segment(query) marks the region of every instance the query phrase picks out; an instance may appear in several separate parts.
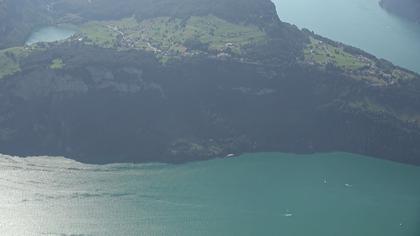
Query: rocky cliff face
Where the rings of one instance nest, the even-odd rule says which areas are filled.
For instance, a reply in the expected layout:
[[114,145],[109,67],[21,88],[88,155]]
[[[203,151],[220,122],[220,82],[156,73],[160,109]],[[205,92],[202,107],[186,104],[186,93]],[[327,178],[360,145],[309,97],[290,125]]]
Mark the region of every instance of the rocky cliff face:
[[[5,73],[0,73],[0,151],[7,154],[20,155],[60,155],[91,163],[127,162],[179,162],[222,157],[230,153],[273,151],[309,153],[314,152],[345,151],[414,164],[420,164],[420,89],[419,76],[359,50],[340,44],[280,22],[274,15],[274,7],[271,2],[221,0],[214,3],[241,9],[248,14],[237,14],[239,18],[223,15],[227,8],[209,7],[204,0],[194,7],[195,16],[184,18],[181,5],[163,8],[156,1],[156,16],[151,17],[136,13],[136,18],[110,19],[106,21],[90,22],[91,12],[96,12],[95,18],[107,7],[106,0],[92,1],[72,1],[81,5],[103,3],[104,8],[86,8],[87,13],[79,14],[81,33],[66,41],[0,51],[0,60],[4,60],[10,69]],[[54,7],[73,11],[66,1],[58,1]],[[143,11],[133,6],[126,11]],[[168,17],[168,11],[176,15]],[[137,3],[127,0],[127,4]]]

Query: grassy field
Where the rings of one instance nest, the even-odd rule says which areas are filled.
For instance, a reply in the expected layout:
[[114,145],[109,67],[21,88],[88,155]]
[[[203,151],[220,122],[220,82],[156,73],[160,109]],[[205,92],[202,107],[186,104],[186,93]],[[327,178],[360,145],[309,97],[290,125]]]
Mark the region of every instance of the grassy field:
[[370,65],[367,59],[357,57],[344,51],[343,48],[337,47],[334,46],[313,38],[310,38],[310,43],[307,47],[304,52],[305,60],[315,63],[315,64],[326,65],[330,63],[336,66],[345,70],[357,70]]
[[117,21],[89,22],[81,27],[81,32],[88,40],[95,44],[105,47],[135,48],[169,54],[180,54],[185,53],[188,49],[193,50],[208,50],[221,51],[229,47],[229,51],[240,55],[242,46],[262,42],[266,37],[265,33],[260,30],[255,26],[233,24],[223,20],[214,16],[206,16],[200,17],[194,16],[186,20],[175,18],[162,17],[150,19],[139,22],[133,18],[128,18]]
[[[384,66],[384,62],[363,56],[364,55],[351,54],[345,51],[343,47],[333,45],[314,38],[310,36],[310,42],[304,50],[304,58],[306,63],[313,64],[324,67],[328,65],[332,65],[343,70],[347,74],[355,79],[367,81],[372,85],[377,86],[385,86],[397,84],[403,81],[411,80],[416,78],[415,74],[405,70],[395,67],[391,63],[391,66]],[[384,69],[384,67],[389,67],[389,69]]]
[[[210,15],[200,17],[196,16],[186,19],[162,17],[145,20],[138,22],[134,17],[122,19],[117,21],[94,21],[85,23],[79,27],[79,37],[75,40],[80,40],[87,44],[96,45],[101,47],[118,49],[122,50],[129,49],[140,49],[154,52],[164,61],[174,56],[186,55],[190,55],[198,51],[216,53],[224,52],[226,53],[240,55],[244,46],[261,43],[266,40],[266,34],[257,27],[252,25],[248,25],[234,24]],[[36,50],[42,50],[34,46],[18,47],[0,50],[0,79],[18,72],[21,70],[20,65],[20,60]],[[50,69],[60,69],[64,66],[64,62],[59,58],[57,58],[50,63]]]
[[233,24],[212,16],[205,17],[191,17],[184,30],[186,38],[197,38],[204,43],[209,44],[211,49],[220,50],[224,48],[228,43],[233,50],[240,54],[240,48],[251,43],[258,43],[262,41],[266,38],[266,35],[255,26],[246,26]]
[[95,45],[101,46],[102,47],[111,48],[116,47],[117,37],[118,33],[114,31],[102,23],[93,21],[94,22],[89,22],[83,25],[80,29],[80,33],[82,33],[85,38],[85,41],[87,41]]

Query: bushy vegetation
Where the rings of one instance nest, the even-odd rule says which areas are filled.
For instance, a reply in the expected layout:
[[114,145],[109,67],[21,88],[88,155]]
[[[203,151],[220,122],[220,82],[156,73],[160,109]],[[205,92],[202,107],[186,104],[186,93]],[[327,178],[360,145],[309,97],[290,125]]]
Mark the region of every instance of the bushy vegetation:
[[0,54],[0,79],[6,76],[11,75],[21,70],[20,69],[18,62],[11,56],[7,52],[1,51]]
[[62,59],[58,58],[57,58],[53,60],[50,66],[51,69],[55,70],[62,69],[65,65]]
[[5,50],[0,50],[0,79],[13,74],[20,71],[21,70],[20,65],[20,61],[24,58],[31,54],[31,53],[36,50],[40,50],[32,47],[12,47],[14,48],[3,49]]

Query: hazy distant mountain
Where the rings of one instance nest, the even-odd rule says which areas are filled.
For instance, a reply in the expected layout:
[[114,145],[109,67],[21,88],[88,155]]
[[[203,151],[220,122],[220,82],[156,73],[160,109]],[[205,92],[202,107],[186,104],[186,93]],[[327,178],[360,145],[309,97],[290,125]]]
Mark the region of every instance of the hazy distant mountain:
[[385,8],[387,10],[394,13],[406,18],[413,20],[420,23],[420,0],[381,0],[381,6]]
[[[177,162],[221,157],[231,153],[270,151],[305,152],[345,151],[420,165],[420,84],[419,75],[376,58],[360,50],[335,42],[280,21],[270,0],[90,0],[45,0],[34,6],[32,1],[20,0],[20,8],[14,5],[15,0],[2,0],[0,17],[15,26],[14,30],[1,20],[0,83],[0,152],[16,155],[62,155],[82,161],[96,163],[130,161],[138,162],[151,161]],[[30,46],[22,46],[29,31],[45,23],[51,24],[66,23],[78,27],[78,33],[69,39],[54,43],[40,43]]]

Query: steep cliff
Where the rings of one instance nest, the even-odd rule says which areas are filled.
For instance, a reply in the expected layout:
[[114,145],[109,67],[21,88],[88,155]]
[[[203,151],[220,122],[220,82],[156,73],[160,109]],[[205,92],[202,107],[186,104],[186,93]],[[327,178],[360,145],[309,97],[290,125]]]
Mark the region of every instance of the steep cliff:
[[418,75],[354,48],[341,44],[281,22],[276,15],[274,5],[269,1],[252,0],[184,1],[165,0],[148,2],[147,8],[137,5],[139,1],[121,1],[111,6],[112,1],[53,1],[49,15],[56,22],[71,21],[79,27],[79,32],[70,39],[54,43],[40,43],[32,46],[9,48],[0,51],[0,62],[4,65],[0,71],[0,149],[3,153],[17,155],[61,155],[91,163],[160,161],[167,162],[179,162],[220,157],[230,153],[274,151],[307,153],[314,152],[343,151],[363,154],[413,164],[420,164],[420,81]]

